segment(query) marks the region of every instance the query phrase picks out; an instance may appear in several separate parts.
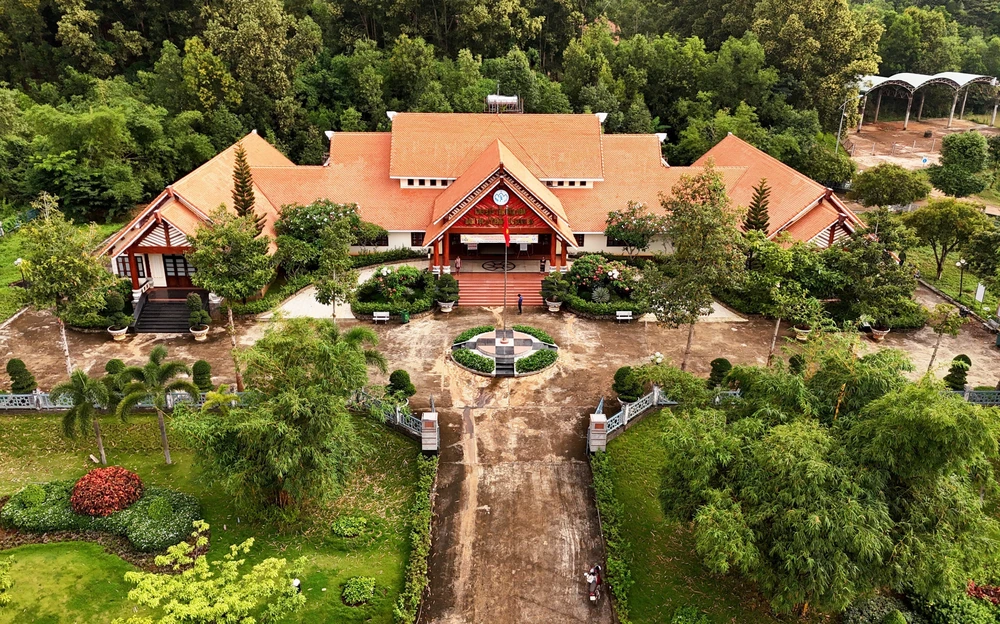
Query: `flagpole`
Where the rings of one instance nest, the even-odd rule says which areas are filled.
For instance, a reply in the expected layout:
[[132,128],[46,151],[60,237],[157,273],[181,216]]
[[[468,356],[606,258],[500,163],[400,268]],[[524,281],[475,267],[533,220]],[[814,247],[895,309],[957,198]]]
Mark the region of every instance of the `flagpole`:
[[506,312],[507,290],[507,258],[509,243],[505,243],[504,268],[504,283],[503,306],[502,316],[504,335],[504,339],[506,339]]

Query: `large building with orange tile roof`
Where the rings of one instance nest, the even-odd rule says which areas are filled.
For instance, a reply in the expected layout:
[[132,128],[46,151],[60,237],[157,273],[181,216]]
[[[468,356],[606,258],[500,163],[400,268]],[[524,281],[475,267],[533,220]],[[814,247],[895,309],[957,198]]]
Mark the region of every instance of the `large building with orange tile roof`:
[[[661,212],[661,200],[683,176],[698,172],[713,160],[734,205],[747,206],[755,185],[765,177],[770,187],[770,238],[784,234],[825,247],[853,231],[860,221],[831,191],[730,134],[691,167],[671,167],[661,156],[662,135],[602,134],[603,115],[390,113],[391,132],[329,133],[329,155],[322,166],[297,166],[254,132],[241,139],[252,169],[257,210],[266,216],[264,233],[272,237],[281,206],[308,203],[321,199],[356,204],[361,217],[384,228],[389,233],[374,247],[427,249],[430,268],[447,273],[456,257],[502,253],[502,223],[506,214],[517,256],[540,259],[548,270],[565,270],[569,253],[600,251],[620,252],[622,248],[603,234],[607,213],[635,200]],[[219,205],[232,210],[232,174],[236,148],[232,146],[167,188],[102,248],[116,273],[131,278],[138,297],[145,289],[190,289],[193,269],[185,259],[190,237]],[[654,251],[669,250],[669,244],[662,240]]]

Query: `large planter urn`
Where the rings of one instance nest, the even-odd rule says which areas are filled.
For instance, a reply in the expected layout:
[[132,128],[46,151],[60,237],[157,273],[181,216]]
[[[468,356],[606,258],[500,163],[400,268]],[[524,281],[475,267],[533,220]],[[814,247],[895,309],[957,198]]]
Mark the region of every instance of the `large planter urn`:
[[811,333],[811,328],[805,327],[792,327],[793,331],[795,335],[796,340],[803,342],[807,341]]
[[548,311],[553,312],[557,312],[560,310],[562,303],[561,301],[550,301],[546,300],[545,303],[547,305]]
[[119,342],[124,341],[126,338],[128,327],[120,328],[108,327],[108,332],[112,337],[114,341]]
[[881,342],[890,331],[890,329],[878,329],[872,326],[871,331],[871,339],[876,342]]
[[444,313],[451,313],[456,302],[446,302],[438,301],[439,309]]
[[203,342],[207,340],[207,334],[209,330],[209,325],[202,325],[197,327],[191,327],[189,330],[192,335],[197,342]]

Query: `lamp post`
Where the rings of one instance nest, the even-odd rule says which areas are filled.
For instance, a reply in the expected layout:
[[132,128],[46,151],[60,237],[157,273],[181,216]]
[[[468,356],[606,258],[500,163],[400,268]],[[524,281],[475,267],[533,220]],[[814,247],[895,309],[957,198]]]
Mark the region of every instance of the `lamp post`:
[[964,271],[968,261],[963,258],[956,262],[956,267],[960,268],[960,283],[959,296],[958,298],[960,302],[962,297],[964,282]]
[[18,258],[12,263],[19,268],[22,278],[22,283],[26,282],[24,274],[23,263],[24,262],[22,258]]

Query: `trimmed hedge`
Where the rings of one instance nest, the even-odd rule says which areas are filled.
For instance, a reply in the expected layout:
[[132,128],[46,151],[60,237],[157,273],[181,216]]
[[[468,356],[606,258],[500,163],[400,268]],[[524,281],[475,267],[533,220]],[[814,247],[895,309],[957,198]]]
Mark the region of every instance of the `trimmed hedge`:
[[[147,487],[141,498],[128,508],[105,517],[93,517],[74,513],[70,503],[70,498],[75,482],[70,480],[50,482],[39,486],[45,493],[44,501],[37,503],[37,493],[30,485],[13,495],[0,511],[0,525],[26,532],[41,533],[53,531],[91,530],[105,532],[126,537],[137,551],[147,552],[163,550],[185,540],[189,534],[193,520],[201,518],[199,501],[192,496],[165,488]],[[161,518],[165,503],[156,501],[164,498],[170,506],[170,514],[165,518]]]
[[452,358],[458,363],[472,370],[484,373],[493,373],[495,369],[495,362],[491,359],[480,355],[468,349],[462,348],[452,351]]
[[480,334],[495,331],[495,326],[491,325],[485,325],[471,328],[464,331],[457,335],[453,341],[453,344],[463,343]]
[[428,585],[428,561],[431,544],[431,530],[432,514],[431,497],[437,473],[438,463],[438,456],[418,456],[417,461],[418,477],[418,490],[412,507],[409,514],[411,521],[410,541],[411,549],[410,557],[405,574],[403,590],[393,610],[394,620],[397,624],[411,624],[415,622],[424,592]]
[[394,315],[398,315],[404,311],[408,311],[411,315],[431,310],[433,303],[430,298],[422,297],[410,302],[405,301],[392,303],[384,302],[367,302],[353,301],[351,305],[352,314],[372,316],[375,312],[387,311]]
[[607,548],[606,581],[614,596],[614,607],[621,624],[629,624],[629,612],[628,597],[629,591],[634,582],[630,573],[631,545],[622,536],[622,527],[624,508],[618,500],[614,491],[613,478],[613,470],[607,452],[591,454],[590,460],[593,476],[597,506],[599,511],[602,531]]
[[511,328],[515,331],[530,335],[543,342],[551,344],[555,344],[554,339],[546,332],[540,329],[525,325],[515,325]]
[[922,616],[908,609],[902,600],[889,596],[878,595],[855,601],[845,609],[842,616],[844,624],[881,624],[892,614],[898,612],[903,614],[909,624],[926,624],[927,620]]
[[515,361],[515,369],[516,373],[526,373],[541,370],[555,363],[558,357],[558,351],[546,349],[537,351],[529,355]]
[[279,287],[270,289],[262,298],[248,301],[244,303],[238,302],[224,302],[221,309],[225,315],[230,304],[235,315],[252,315],[264,313],[272,310],[284,300],[312,283],[313,277],[310,273],[287,278],[286,282]]
[[342,593],[342,599],[345,604],[352,606],[358,606],[366,603],[374,597],[376,581],[375,577],[368,577],[359,576],[350,578],[344,583]]
[[351,257],[353,268],[359,268],[366,267],[384,263],[412,259],[427,259],[427,251],[419,251],[408,248],[395,248],[386,251],[368,252],[363,252],[357,255]]
[[575,295],[569,294],[565,300],[565,304],[572,312],[587,316],[599,318],[614,318],[617,311],[632,311],[635,316],[641,315],[648,311],[648,307],[642,304],[631,301],[616,301],[608,303],[595,303]]

